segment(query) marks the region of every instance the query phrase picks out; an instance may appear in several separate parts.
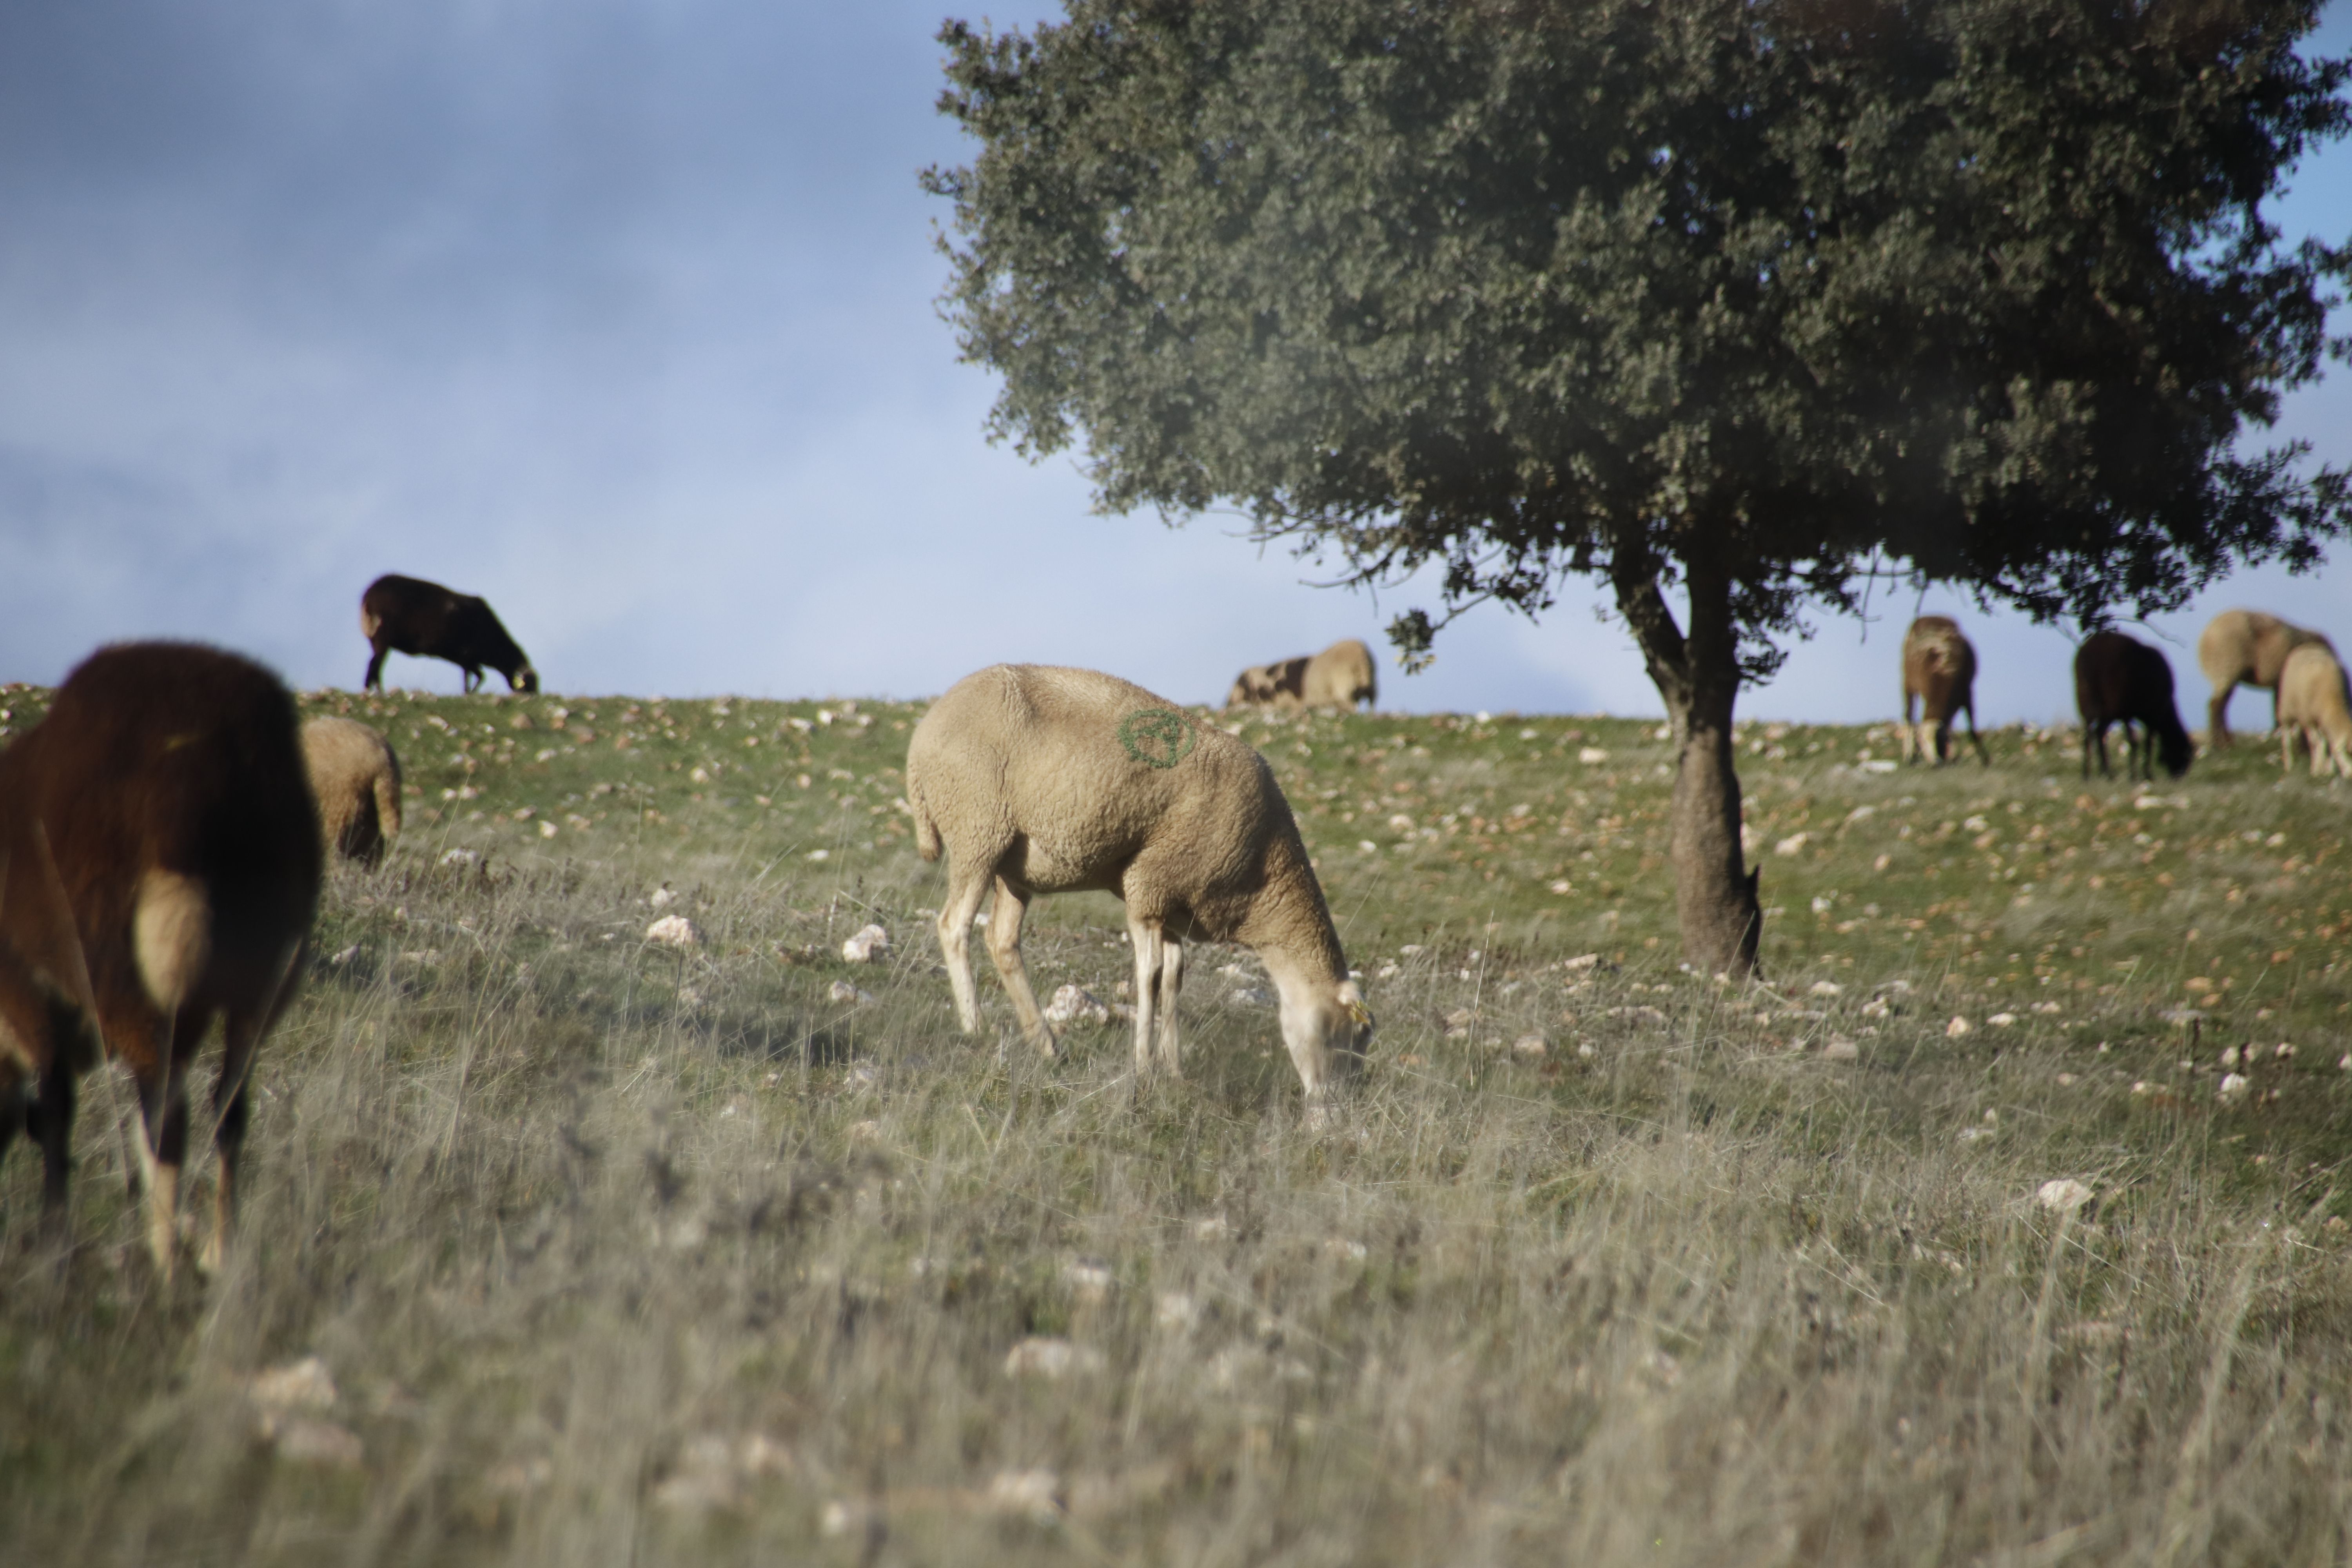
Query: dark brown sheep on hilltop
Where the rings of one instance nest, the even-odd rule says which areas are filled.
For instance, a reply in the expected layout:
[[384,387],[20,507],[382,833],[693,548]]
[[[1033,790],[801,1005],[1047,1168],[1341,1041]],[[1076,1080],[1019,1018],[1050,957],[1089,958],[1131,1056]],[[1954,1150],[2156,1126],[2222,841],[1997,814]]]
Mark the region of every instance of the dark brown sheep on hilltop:
[[101,648],[66,679],[45,718],[0,754],[0,1154],[19,1129],[30,1128],[45,1153],[44,1209],[52,1228],[64,1230],[77,1080],[105,1052],[122,1063],[135,1079],[146,1134],[139,1145],[150,1247],[163,1276],[173,1271],[179,1184],[188,1135],[187,1079],[215,1016],[226,1017],[226,1047],[214,1097],[220,1164],[214,1227],[200,1263],[217,1266],[232,1215],[247,1116],[246,1084],[256,1049],[293,994],[320,889],[322,845],[290,694],[269,670],[233,654],[190,644],[142,643]]
[[436,583],[389,574],[373,582],[362,595],[361,626],[373,649],[362,687],[380,689],[383,664],[389,652],[443,659],[459,666],[465,673],[464,689],[470,693],[481,684],[485,667],[501,673],[515,691],[536,692],[540,681],[528,658],[482,597],[459,594]]
[[2074,671],[2078,709],[2083,723],[2083,774],[2087,778],[2095,743],[2103,777],[2110,774],[2105,732],[2114,722],[2124,724],[2127,748],[2127,779],[2142,775],[2152,781],[2158,755],[2171,776],[2186,773],[2195,751],[2177,710],[2173,672],[2160,650],[2114,630],[2101,630],[2086,638],[2076,653]]

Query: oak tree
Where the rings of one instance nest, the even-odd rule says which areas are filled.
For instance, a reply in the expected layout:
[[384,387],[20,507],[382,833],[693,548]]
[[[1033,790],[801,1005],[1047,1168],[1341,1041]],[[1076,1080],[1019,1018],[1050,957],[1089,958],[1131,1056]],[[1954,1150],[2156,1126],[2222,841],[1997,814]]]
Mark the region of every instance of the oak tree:
[[2299,155],[2346,128],[2345,65],[2299,56],[2317,0],[1070,0],[1066,21],[1003,33],[950,22],[944,108],[979,143],[971,163],[923,176],[954,207],[946,310],[967,356],[1002,375],[991,431],[1033,457],[1078,447],[1105,510],[1240,508],[1259,537],[1342,561],[1347,580],[1383,584],[1442,563],[1442,603],[1401,617],[1391,635],[1415,657],[1444,617],[1486,598],[1539,614],[1571,574],[1605,584],[1665,703],[1680,749],[1672,847],[1685,951],[1708,970],[1752,967],[1761,916],[1743,851],[1731,721],[1740,685],[1769,674],[1811,607],[1850,611],[1874,577],[1934,578],[2047,619],[2169,609],[2235,564],[2280,558],[2300,570],[2352,523],[2347,476],[2291,445],[2261,445],[2283,392],[2316,376],[2330,350],[2325,310],[2352,253],[2314,242],[2286,247],[2262,210]]

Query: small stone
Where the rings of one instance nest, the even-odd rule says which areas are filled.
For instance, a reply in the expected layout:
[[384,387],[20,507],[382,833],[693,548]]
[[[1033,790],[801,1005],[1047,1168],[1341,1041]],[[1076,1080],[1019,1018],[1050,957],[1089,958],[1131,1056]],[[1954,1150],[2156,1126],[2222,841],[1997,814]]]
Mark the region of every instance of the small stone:
[[1853,1061],[1858,1059],[1859,1048],[1856,1041],[1842,1036],[1833,1036],[1823,1047],[1822,1055],[1825,1059],[1832,1061]]
[[1965,1016],[1956,1016],[1950,1019],[1945,1031],[1948,1038],[1958,1038],[1972,1033],[1974,1026]]
[[1548,1055],[1549,1046],[1546,1037],[1538,1033],[1531,1033],[1521,1036],[1514,1041],[1512,1048],[1517,1055],[1532,1058]]
[[646,930],[645,940],[649,943],[682,948],[692,948],[701,945],[704,934],[689,919],[681,915],[669,915],[656,921]]
[[1837,983],[1824,980],[1812,983],[1809,989],[1809,994],[1815,996],[1833,998],[1842,994],[1843,987]]
[[339,1394],[324,1362],[314,1354],[256,1374],[247,1386],[247,1395],[263,1410],[282,1413],[300,1411],[320,1412],[333,1407]]
[[1059,1475],[1049,1469],[1003,1470],[992,1477],[982,1499],[989,1511],[1047,1521],[1058,1518],[1063,1511]]
[[892,945],[890,936],[885,928],[878,924],[869,922],[844,942],[841,951],[845,961],[861,963],[887,961]]
[[2081,1182],[2068,1177],[2046,1182],[2036,1190],[2035,1202],[2043,1210],[2055,1213],[2071,1213],[2078,1210],[2091,1200],[2094,1190]]
[[362,1441],[347,1428],[334,1423],[299,1415],[270,1419],[267,1426],[277,1456],[283,1460],[331,1468],[357,1468],[362,1462],[364,1455]]
[[1050,1381],[1078,1373],[1100,1372],[1107,1363],[1102,1352],[1094,1347],[1079,1345],[1061,1337],[1032,1336],[1020,1341],[1009,1351],[1003,1365],[1007,1376],[1041,1378]]
[[2226,1103],[2243,1098],[2252,1087],[2251,1080],[2242,1075],[2232,1072],[2224,1075],[2217,1088],[2217,1099]]
[[1081,1022],[1097,1026],[1108,1025],[1112,1016],[1110,1007],[1075,984],[1065,984],[1057,989],[1042,1012],[1046,1022],[1057,1027]]
[[2005,1028],[2014,1026],[2018,1020],[2016,1015],[2005,1011],[1990,1016],[1987,1021],[1990,1026],[1997,1027]]
[[861,1005],[872,1003],[875,999],[871,994],[845,981],[836,980],[832,982],[828,989],[828,1000],[837,1004]]

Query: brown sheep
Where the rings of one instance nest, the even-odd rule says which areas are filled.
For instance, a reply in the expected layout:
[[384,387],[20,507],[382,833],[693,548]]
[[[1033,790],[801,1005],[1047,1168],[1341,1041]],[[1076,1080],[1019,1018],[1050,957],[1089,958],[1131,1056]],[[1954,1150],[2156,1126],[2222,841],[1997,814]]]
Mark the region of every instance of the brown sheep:
[[1245,744],[1124,679],[1085,669],[997,665],[965,678],[933,705],[910,737],[906,780],[922,858],[950,858],[949,889],[937,922],[961,1028],[977,1033],[981,1021],[966,944],[970,925],[992,883],[996,897],[986,939],[1025,1035],[1050,1057],[1055,1042],[1027,981],[1019,945],[1027,903],[1040,894],[1099,889],[1125,901],[1135,959],[1137,1078],[1180,1070],[1175,1010],[1185,940],[1239,942],[1256,951],[1279,993],[1282,1036],[1317,1116],[1335,1078],[1359,1058],[1371,1027],[1288,804],[1264,759]]
[[310,784],[319,806],[326,848],[373,868],[378,865],[402,827],[402,778],[399,759],[385,737],[370,726],[347,718],[320,716],[303,726],[302,742]]
[[2210,685],[2208,744],[2218,747],[2231,743],[2226,721],[2227,705],[2239,683],[2272,689],[2274,700],[2274,727],[2277,722],[2278,684],[2288,655],[2296,647],[2313,643],[2333,653],[2332,645],[2325,635],[2292,625],[2264,612],[2233,608],[2217,615],[2200,633],[2198,652],[2200,668]]
[[1257,705],[1286,710],[1303,707],[1354,709],[1360,701],[1377,705],[1376,668],[1370,649],[1360,638],[1341,639],[1318,653],[1244,669],[1236,679],[1225,700],[1225,706]]
[[2127,746],[2127,779],[2144,773],[2152,782],[2156,757],[2159,751],[2168,773],[2177,777],[2186,773],[2194,756],[2194,748],[2178,713],[2173,673],[2160,650],[2113,630],[2101,630],[2086,638],[2076,653],[2074,672],[2078,709],[2083,723],[2083,775],[2087,778],[2095,742],[2103,777],[2110,775],[2105,734],[2111,723],[2124,724]]
[[293,994],[320,890],[322,847],[289,693],[270,671],[237,656],[194,645],[144,642],[101,648],[66,679],[45,718],[0,754],[0,1034],[9,1048],[0,1054],[0,1145],[27,1120],[43,1145],[45,1212],[54,1229],[64,1230],[77,1077],[103,1053],[121,1061],[135,1079],[145,1131],[139,1146],[150,1248],[163,1277],[173,1272],[179,1182],[188,1134],[187,1080],[214,1016],[226,1016],[226,1049],[213,1100],[220,1164],[213,1231],[199,1263],[216,1268],[233,1214],[247,1116],[246,1084],[256,1048]]
[[2282,747],[2282,767],[2292,768],[2294,748],[2299,741],[2310,752],[2313,776],[2323,776],[2331,770],[2345,777],[2352,777],[2352,708],[2348,708],[2345,670],[2331,649],[2320,642],[2305,642],[2290,650],[2284,661],[2277,688],[2277,723]]
[[536,692],[540,679],[527,658],[482,597],[458,594],[436,583],[389,574],[373,582],[362,595],[361,626],[373,649],[362,688],[380,689],[383,663],[389,652],[439,658],[458,665],[464,672],[464,689],[470,694],[482,683],[484,666],[500,672],[515,691]]
[[[1984,765],[1990,766],[1990,759],[1974,722],[1972,689],[1978,661],[1972,646],[1952,619],[1938,615],[1917,617],[1907,630],[1902,646],[1903,715],[1901,753],[1905,762],[1927,754],[1927,731],[1933,730],[1933,754],[1938,766],[1948,759],[1953,716],[1957,713],[1968,714],[1969,739]],[[1919,709],[1916,728],[1913,718],[1915,701]]]

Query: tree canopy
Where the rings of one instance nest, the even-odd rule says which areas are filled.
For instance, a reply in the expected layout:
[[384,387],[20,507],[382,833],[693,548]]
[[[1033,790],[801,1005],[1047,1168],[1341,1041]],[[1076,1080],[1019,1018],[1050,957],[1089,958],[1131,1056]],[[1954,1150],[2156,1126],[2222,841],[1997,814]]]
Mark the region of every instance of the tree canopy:
[[[2283,243],[2261,209],[2300,153],[2347,127],[2343,64],[2298,57],[2318,0],[1070,0],[1066,22],[1002,34],[949,23],[946,110],[980,142],[971,164],[924,176],[955,208],[947,310],[967,355],[1003,374],[992,430],[1034,456],[1079,444],[1106,509],[1240,507],[1262,537],[1340,556],[1357,581],[1390,581],[1439,560],[1449,607],[1487,597],[1540,611],[1568,572],[1608,581],[1678,724],[1727,722],[1737,685],[1769,671],[1808,602],[1845,608],[1874,574],[1934,577],[2048,618],[2171,608],[2236,563],[2280,557],[2301,568],[2352,523],[2344,471],[2251,439],[2327,355],[2326,289],[2352,268],[2345,248]],[[1409,653],[1425,647],[1432,623],[1416,611],[1394,629]]]

